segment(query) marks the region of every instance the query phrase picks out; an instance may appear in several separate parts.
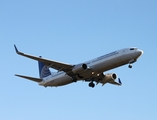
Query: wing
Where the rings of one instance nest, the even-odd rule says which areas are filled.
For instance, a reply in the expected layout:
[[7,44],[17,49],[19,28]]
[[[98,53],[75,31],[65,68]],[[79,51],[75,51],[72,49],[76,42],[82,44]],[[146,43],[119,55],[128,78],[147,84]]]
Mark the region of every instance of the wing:
[[39,57],[34,56],[27,54],[23,53],[19,51],[18,50],[15,44],[14,46],[17,54],[18,54],[22,56],[24,56],[28,58],[42,62],[49,67],[50,67],[59,71],[63,71],[66,72],[71,71],[74,66],[74,65],[67,64],[59,62],[46,59]]
[[104,80],[102,79],[106,76],[102,73],[98,76],[93,77],[95,78],[91,78],[87,80],[84,81],[95,81],[97,84],[100,83],[103,85],[107,83],[109,83],[115,85],[122,85],[120,78],[118,78],[118,82],[116,82],[116,81],[112,79],[113,80]]
[[120,82],[116,82],[113,80],[108,82],[108,83],[115,85],[122,85],[122,83]]

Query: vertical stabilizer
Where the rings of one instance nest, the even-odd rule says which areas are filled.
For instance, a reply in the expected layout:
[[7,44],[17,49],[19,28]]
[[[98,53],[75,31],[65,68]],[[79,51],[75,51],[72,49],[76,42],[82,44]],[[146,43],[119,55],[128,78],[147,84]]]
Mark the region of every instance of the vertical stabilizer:
[[[38,61],[39,70],[39,74],[40,78],[43,78],[48,76],[52,74],[51,73],[48,67],[42,62]],[[40,57],[41,57],[41,56],[40,55]]]

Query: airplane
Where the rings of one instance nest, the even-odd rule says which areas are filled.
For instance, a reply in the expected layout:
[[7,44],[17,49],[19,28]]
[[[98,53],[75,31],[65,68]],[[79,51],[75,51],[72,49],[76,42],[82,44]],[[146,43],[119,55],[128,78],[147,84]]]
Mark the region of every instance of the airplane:
[[[27,54],[20,52],[17,48],[15,44],[14,47],[17,54],[31,59],[36,60],[38,61],[39,71],[39,77],[41,78],[38,78],[27,76],[16,74],[14,75],[16,76],[30,80],[36,82],[40,85],[45,87],[49,86],[50,87],[54,87],[66,85],[75,82],[83,80],[83,81],[88,82],[89,82],[89,87],[95,88],[95,83],[98,84],[102,84],[102,86],[107,83],[109,83],[115,85],[123,85],[119,77],[117,82],[116,82],[117,77],[116,73],[109,73],[105,74],[103,73],[107,71],[124,65],[129,64],[128,67],[132,69],[132,64],[137,61],[137,60],[143,53],[143,51],[139,49],[134,47],[121,49],[122,50],[117,50],[112,52],[93,59],[86,62],[84,62],[74,65],[51,60],[42,58],[41,56],[38,57]],[[49,68],[53,68],[54,69],[58,71],[56,72],[51,72]]]

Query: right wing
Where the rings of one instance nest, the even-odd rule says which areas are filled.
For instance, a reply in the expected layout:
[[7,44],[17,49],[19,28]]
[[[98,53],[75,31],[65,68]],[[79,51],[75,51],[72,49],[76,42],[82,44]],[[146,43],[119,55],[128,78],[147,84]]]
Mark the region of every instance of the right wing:
[[18,51],[17,47],[14,45],[17,55],[18,54],[22,56],[24,56],[28,58],[36,60],[42,62],[47,66],[57,70],[60,71],[68,72],[71,71],[74,66],[74,65],[67,64],[59,62],[46,59],[39,57],[34,56],[20,52],[21,51]]

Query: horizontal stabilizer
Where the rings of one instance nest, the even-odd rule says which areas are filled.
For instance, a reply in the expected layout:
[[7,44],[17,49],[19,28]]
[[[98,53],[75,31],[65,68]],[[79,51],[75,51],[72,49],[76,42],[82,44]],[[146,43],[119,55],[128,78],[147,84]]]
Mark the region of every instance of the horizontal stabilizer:
[[43,80],[39,78],[37,78],[26,76],[15,74],[15,76],[16,76],[30,80],[36,82],[41,82]]

